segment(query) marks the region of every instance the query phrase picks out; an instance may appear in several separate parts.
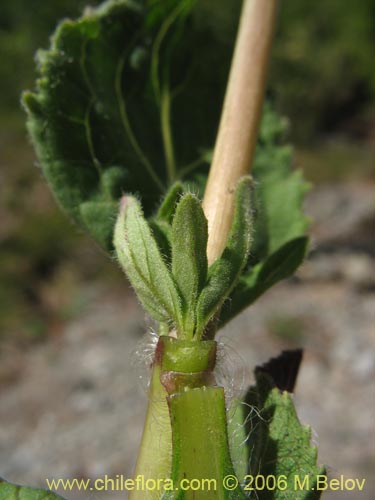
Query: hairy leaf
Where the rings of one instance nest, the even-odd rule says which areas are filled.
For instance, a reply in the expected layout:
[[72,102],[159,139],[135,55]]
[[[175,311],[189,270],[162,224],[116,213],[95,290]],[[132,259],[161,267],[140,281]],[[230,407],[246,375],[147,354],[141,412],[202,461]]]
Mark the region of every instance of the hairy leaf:
[[322,492],[316,489],[318,477],[325,478],[325,468],[316,465],[317,455],[317,450],[315,446],[311,446],[311,428],[302,426],[299,422],[291,396],[287,391],[282,392],[276,387],[271,377],[260,370],[255,370],[256,386],[250,388],[246,398],[245,414],[246,430],[248,437],[247,443],[249,462],[249,474],[255,475],[283,477],[286,481],[281,487],[273,491],[265,489],[254,492],[259,500],[316,500],[320,498]]
[[140,203],[134,197],[124,197],[121,202],[121,206],[114,233],[114,244],[119,261],[136,292],[143,306],[156,321],[174,323],[180,328],[182,324],[181,313],[181,300],[170,272],[160,253],[159,249],[148,224],[143,215]]
[[252,483],[252,497],[262,500],[319,500],[321,493],[318,488],[318,479],[323,487],[326,476],[324,467],[316,466],[317,452],[316,447],[311,446],[311,429],[301,426],[296,414],[292,398],[289,392],[293,391],[302,357],[302,350],[285,351],[255,370],[256,384],[249,389],[243,403],[238,404],[232,419],[229,423],[230,432],[236,434],[232,449],[232,458],[238,476],[244,477],[248,474],[253,476],[276,477],[276,488],[262,488],[261,483],[257,491]]
[[309,185],[303,180],[301,172],[292,170],[292,148],[284,143],[286,123],[271,110],[270,105],[266,104],[264,110],[256,154],[252,171],[255,185],[253,206],[255,210],[253,240],[250,254],[245,270],[222,310],[221,317],[221,326],[227,322],[242,310],[253,303],[256,299],[277,282],[292,275],[302,262],[306,254],[308,244],[308,240],[305,235],[309,222],[302,210],[303,199]]
[[173,219],[176,209],[177,204],[179,199],[183,194],[184,190],[183,186],[181,182],[176,182],[170,189],[163,200],[160,206],[156,215],[156,219],[159,221],[163,221],[169,224],[172,224]]
[[183,192],[183,187],[180,182],[176,182],[170,189],[162,201],[157,214],[149,219],[149,223],[156,241],[162,254],[168,263],[171,261],[172,233],[172,222],[178,200],[181,196]]
[[158,246],[161,253],[165,259],[165,261],[169,263],[171,259],[171,243],[172,235],[171,237],[172,230],[171,225],[167,222],[163,220],[159,220],[155,218],[150,218],[148,222],[153,234],[155,240]]
[[[231,43],[217,28],[221,16],[216,12],[208,17],[205,4],[194,0],[147,0],[140,2],[125,0],[108,0],[101,7],[88,9],[83,17],[75,21],[65,20],[60,24],[52,38],[50,50],[38,52],[39,76],[36,93],[26,92],[23,99],[28,115],[28,126],[45,176],[61,205],[80,224],[91,233],[104,248],[111,251],[118,201],[123,193],[136,193],[141,199],[145,214],[149,219],[170,184],[179,179],[193,186],[204,186],[208,159],[207,153],[214,141],[227,74]],[[248,261],[246,281],[252,281],[255,275],[262,275],[256,265],[263,263],[290,241],[304,234],[308,222],[301,212],[301,203],[306,186],[299,173],[291,171],[291,148],[282,144],[286,124],[266,105],[253,170],[257,186],[254,202],[257,213],[252,251]],[[159,212],[149,221],[161,252],[169,260],[171,256],[171,222],[179,189],[175,185]],[[212,276],[210,283],[215,291],[205,303],[211,313],[217,306],[219,288]],[[239,311],[248,304],[243,300],[236,304],[239,293],[235,290],[231,299],[232,311]],[[228,266],[223,259],[216,265],[224,280],[230,281]],[[257,296],[267,288],[257,283]],[[246,291],[250,303],[255,293]]]
[[161,252],[165,256],[167,261],[171,262],[172,230],[172,222],[178,200],[182,195],[184,191],[183,186],[180,182],[176,182],[170,189],[162,201],[160,206],[155,216],[149,219],[149,223]]
[[97,8],[89,8],[78,21],[63,20],[51,39],[51,48],[38,52],[38,78],[36,92],[24,92],[23,102],[28,114],[28,127],[44,174],[60,205],[108,250],[112,249],[112,236],[116,212],[116,203],[124,192],[140,194],[147,217],[154,211],[161,196],[177,178],[192,179],[208,166],[201,152],[213,145],[229,61],[227,44],[218,52],[217,41],[202,17],[195,15],[195,0],[150,0],[143,2],[127,0],[109,0]]
[[242,274],[238,284],[231,295],[230,300],[225,303],[222,309],[220,319],[222,325],[238,314],[239,312],[253,303],[267,290],[280,281],[287,278],[292,275],[303,261],[307,252],[308,244],[308,238],[303,236],[295,239],[288,242],[262,261]]
[[226,247],[223,252],[222,256],[217,259],[209,268],[207,283],[201,293],[197,305],[197,331],[199,335],[203,333],[205,327],[209,321],[219,309],[234,287],[237,283],[247,259],[249,253],[250,247],[252,228],[251,203],[251,195],[252,181],[251,177],[244,177],[239,182],[237,187],[234,217],[231,230]]
[[189,337],[193,337],[196,321],[196,308],[198,297],[205,283],[207,274],[207,255],[206,251],[208,235],[207,222],[201,206],[201,202],[192,194],[188,193],[182,197],[177,207],[172,226],[172,271],[183,301],[184,327],[184,334]]
[[30,488],[23,486],[18,486],[5,481],[0,478],[0,500],[64,500],[61,496],[46,490],[40,489]]
[[309,222],[302,210],[303,197],[310,186],[303,179],[302,173],[298,170],[292,170],[292,148],[284,143],[284,138],[286,130],[286,123],[266,104],[264,111],[256,154],[253,167],[253,174],[256,186],[254,202],[256,213],[254,228],[254,239],[249,263],[253,265],[269,256],[289,241],[305,234],[308,227]]

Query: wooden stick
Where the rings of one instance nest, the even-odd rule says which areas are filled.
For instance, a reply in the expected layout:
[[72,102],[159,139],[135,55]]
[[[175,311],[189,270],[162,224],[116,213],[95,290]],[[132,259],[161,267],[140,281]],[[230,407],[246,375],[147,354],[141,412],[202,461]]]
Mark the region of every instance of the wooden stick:
[[255,149],[263,102],[268,62],[277,10],[277,0],[244,0],[232,64],[218,133],[203,203],[205,214],[208,220],[209,236],[207,250],[209,264],[220,256],[225,246],[233,218],[235,188],[240,177],[249,173]]

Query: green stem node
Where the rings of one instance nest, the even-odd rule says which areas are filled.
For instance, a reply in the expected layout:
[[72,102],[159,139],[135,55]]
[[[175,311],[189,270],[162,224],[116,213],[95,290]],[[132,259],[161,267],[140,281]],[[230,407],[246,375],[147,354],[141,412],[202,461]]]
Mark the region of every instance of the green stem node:
[[[170,478],[172,466],[172,439],[171,422],[168,403],[169,395],[178,393],[186,388],[197,387],[213,384],[214,380],[212,373],[216,363],[216,341],[199,342],[195,341],[179,340],[169,336],[161,336],[157,344],[151,380],[148,407],[141,444],[134,477],[142,475],[145,481]],[[160,498],[160,491],[134,491],[130,495],[130,500],[156,500]]]

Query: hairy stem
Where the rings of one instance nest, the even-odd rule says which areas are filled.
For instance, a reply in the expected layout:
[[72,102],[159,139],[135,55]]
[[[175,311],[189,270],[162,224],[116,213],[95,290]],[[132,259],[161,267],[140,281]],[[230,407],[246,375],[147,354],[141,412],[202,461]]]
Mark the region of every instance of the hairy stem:
[[[156,350],[150,388],[148,409],[144,427],[142,440],[135,471],[134,477],[141,475],[146,480],[164,480],[170,477],[172,465],[172,432],[167,396],[180,391],[184,391],[185,387],[199,387],[207,383],[215,366],[216,358],[216,343],[211,341],[207,342],[183,341],[175,339],[169,336],[160,336]],[[130,493],[129,500],[160,500],[161,491],[156,488],[147,490],[134,490]]]
[[218,133],[204,199],[203,206],[208,222],[209,235],[207,248],[208,262],[211,263],[220,256],[225,246],[233,218],[235,189],[239,178],[249,172],[255,149],[259,122],[261,114],[268,62],[277,9],[277,0],[244,0],[238,34]]
[[[256,143],[257,131],[262,105],[266,74],[266,70],[276,12],[277,0],[244,0],[244,4],[229,81],[212,164],[204,199],[204,208],[209,224],[208,261],[211,263],[220,255],[225,245],[233,217],[235,188],[239,179],[249,170]],[[171,436],[171,426],[164,389],[160,381],[160,368],[156,362],[153,368],[153,382],[149,404],[148,415],[135,474],[143,474],[147,477],[166,477],[170,473],[172,441]],[[146,499],[145,493],[132,492],[131,500]],[[155,500],[155,493],[148,492],[147,499]],[[164,426],[162,430],[154,428],[155,422]]]

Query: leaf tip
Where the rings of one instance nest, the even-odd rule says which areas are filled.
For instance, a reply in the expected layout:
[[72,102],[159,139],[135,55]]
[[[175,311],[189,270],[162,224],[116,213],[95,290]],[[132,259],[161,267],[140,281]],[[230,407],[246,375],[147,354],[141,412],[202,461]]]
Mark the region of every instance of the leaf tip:
[[21,104],[23,108],[26,112],[28,114],[41,114],[41,106],[38,100],[37,95],[32,92],[27,90],[28,91],[23,91],[21,95]]
[[132,197],[125,195],[123,196],[122,196],[119,202],[119,210],[120,214],[124,214],[129,205],[130,202],[131,204],[130,198]]

